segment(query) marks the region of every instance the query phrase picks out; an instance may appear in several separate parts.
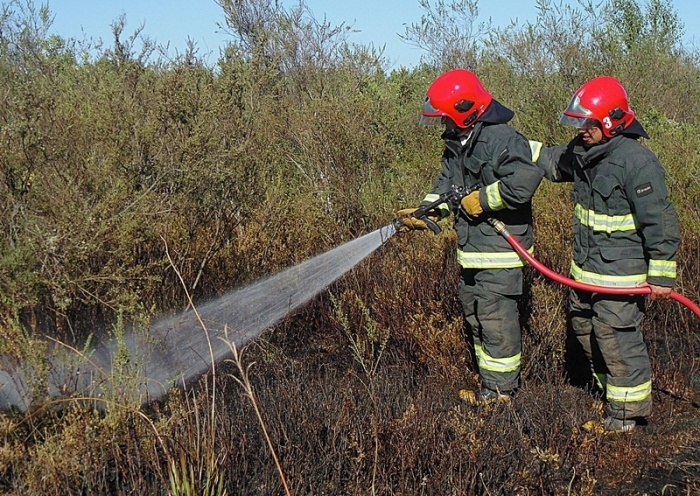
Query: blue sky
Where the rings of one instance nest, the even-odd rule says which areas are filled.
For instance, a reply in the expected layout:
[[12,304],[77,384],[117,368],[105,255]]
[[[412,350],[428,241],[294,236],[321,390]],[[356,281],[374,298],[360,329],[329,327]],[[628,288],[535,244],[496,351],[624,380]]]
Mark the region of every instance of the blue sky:
[[[217,59],[220,47],[229,39],[216,25],[224,21],[223,11],[214,0],[44,0],[54,16],[51,32],[65,38],[86,39],[102,39],[108,46],[112,45],[110,24],[124,14],[127,22],[125,34],[129,35],[143,23],[143,33],[163,45],[170,42],[170,54],[183,51],[188,37],[198,44],[201,54],[207,54],[211,63]],[[334,26],[344,22],[360,32],[350,34],[349,41],[361,44],[373,43],[377,47],[386,45],[385,54],[395,68],[401,65],[410,66],[417,62],[422,52],[404,43],[397,34],[403,34],[407,25],[419,22],[422,13],[417,0],[306,0],[306,4],[319,21],[325,16]],[[495,26],[506,26],[513,18],[521,22],[535,20],[537,0],[479,0],[479,18],[485,21],[490,17]],[[700,46],[700,26],[693,20],[700,19],[700,3],[696,0],[672,0],[671,3],[685,25],[685,42],[694,47]],[[288,8],[297,4],[297,0],[282,0],[281,4]],[[42,4],[42,0],[35,0],[36,5]],[[576,4],[576,0],[569,0],[570,4]],[[554,5],[560,0],[553,0]]]

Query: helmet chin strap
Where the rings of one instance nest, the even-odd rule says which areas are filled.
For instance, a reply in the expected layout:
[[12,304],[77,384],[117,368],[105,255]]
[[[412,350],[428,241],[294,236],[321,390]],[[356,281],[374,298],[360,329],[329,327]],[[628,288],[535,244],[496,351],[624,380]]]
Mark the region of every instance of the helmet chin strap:
[[458,128],[454,129],[446,129],[443,134],[443,138],[446,139],[455,141],[460,139],[460,133],[462,130]]
[[466,128],[460,128],[446,129],[443,135],[444,138],[456,141],[461,141],[464,145],[469,139],[474,129],[473,125]]
[[474,125],[472,125],[466,128],[460,129],[459,136],[460,138],[469,139],[470,136],[474,129]]

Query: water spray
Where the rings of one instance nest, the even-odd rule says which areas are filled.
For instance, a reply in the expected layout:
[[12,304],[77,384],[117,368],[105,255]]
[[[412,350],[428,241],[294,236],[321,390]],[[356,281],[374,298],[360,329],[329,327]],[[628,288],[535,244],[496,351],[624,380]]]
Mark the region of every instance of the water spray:
[[[103,407],[102,398],[121,398],[128,402],[140,401],[142,405],[161,398],[173,387],[186,387],[231,354],[230,342],[241,348],[309,301],[384,244],[396,233],[395,224],[390,224],[248,286],[233,290],[215,299],[197,305],[196,312],[192,310],[156,320],[147,330],[128,329],[119,337],[95,338],[92,347],[84,352],[53,341],[45,363],[48,374],[45,383],[38,379],[41,371],[34,369],[32,365],[10,357],[0,356],[0,410],[16,409],[26,411],[51,399],[78,396],[86,398],[98,407]],[[126,377],[120,377],[115,371],[124,370],[127,359]],[[45,386],[40,394],[36,394],[39,384]]]

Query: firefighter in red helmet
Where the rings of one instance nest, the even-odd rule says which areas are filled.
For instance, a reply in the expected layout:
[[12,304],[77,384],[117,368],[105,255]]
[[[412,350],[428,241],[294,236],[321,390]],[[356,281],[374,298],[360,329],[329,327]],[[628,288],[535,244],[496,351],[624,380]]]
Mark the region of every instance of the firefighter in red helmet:
[[[676,275],[676,254],[680,240],[677,214],[668,197],[664,170],[656,156],[638,141],[649,137],[630,107],[626,91],[618,80],[608,75],[590,79],[577,90],[560,118],[560,123],[575,127],[579,132],[569,144],[540,149],[541,144],[533,143],[534,158],[548,179],[558,182],[573,182],[574,216],[573,258],[570,273],[575,280],[602,286],[631,286],[646,285],[651,288],[651,299],[664,299],[670,296]],[[649,356],[640,328],[644,312],[644,296],[614,296],[571,289],[569,301],[570,328],[589,361],[597,388],[605,394],[605,418],[587,423],[583,427],[610,432],[628,432],[651,413],[651,374]]]
[[[428,88],[420,119],[421,124],[440,124],[445,127],[441,136],[445,144],[440,168],[431,190],[420,205],[428,205],[456,185],[468,189],[480,184],[481,188],[464,197],[458,207],[443,203],[434,215],[440,217],[454,216],[454,224],[458,237],[457,258],[461,268],[459,287],[459,295],[474,348],[480,379],[478,390],[462,390],[459,395],[470,404],[481,405],[495,401],[508,401],[519,385],[521,365],[521,336],[517,300],[522,293],[524,261],[514,252],[508,243],[485,222],[485,214],[502,220],[513,234],[530,250],[533,245],[531,200],[542,178],[542,171],[535,166],[527,139],[508,124],[515,114],[492,97],[476,75],[466,69],[454,69],[439,76]],[[409,216],[417,209],[411,208],[398,211],[407,229],[425,229],[427,223]]]

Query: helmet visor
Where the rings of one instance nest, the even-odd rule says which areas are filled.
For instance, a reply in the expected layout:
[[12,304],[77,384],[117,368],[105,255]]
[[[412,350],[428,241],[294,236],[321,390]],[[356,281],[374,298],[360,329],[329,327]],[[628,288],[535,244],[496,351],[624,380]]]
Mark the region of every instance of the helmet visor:
[[603,129],[599,121],[593,118],[581,117],[569,115],[565,113],[560,117],[559,122],[561,124],[566,125],[580,129],[588,129],[594,127]]
[[446,115],[444,112],[434,107],[431,103],[429,97],[426,97],[424,104],[421,111],[421,116],[419,122],[420,125],[425,126],[429,126],[440,125],[442,121],[442,117]]
[[419,125],[424,126],[438,126],[442,124],[444,118],[441,116],[429,116],[421,115],[419,121]]
[[559,123],[581,129],[595,127],[601,127],[593,112],[582,104],[580,98],[580,94],[575,94],[560,118]]

